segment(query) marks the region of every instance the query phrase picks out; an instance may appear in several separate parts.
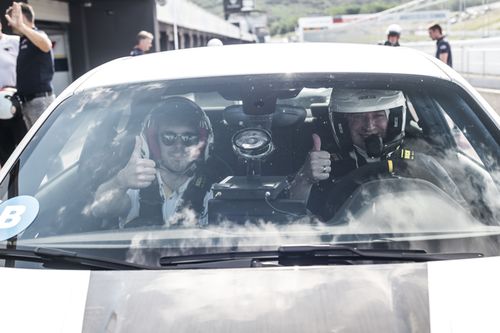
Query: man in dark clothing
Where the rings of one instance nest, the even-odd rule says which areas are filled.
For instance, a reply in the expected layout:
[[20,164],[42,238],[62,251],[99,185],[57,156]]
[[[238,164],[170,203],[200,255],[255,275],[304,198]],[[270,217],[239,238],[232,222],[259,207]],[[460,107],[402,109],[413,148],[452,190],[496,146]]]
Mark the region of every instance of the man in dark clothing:
[[55,98],[53,94],[52,84],[52,80],[54,72],[54,64],[52,50],[52,43],[45,32],[38,30],[34,23],[34,12],[31,6],[27,4],[14,2],[12,6],[7,11],[6,18],[15,33],[21,36],[16,67],[17,79],[17,94],[21,103],[22,112],[27,128],[30,128],[37,119]]
[[135,56],[142,55],[149,51],[151,49],[154,36],[150,33],[146,31],[140,31],[137,36],[136,39],[136,44],[135,46],[130,53],[130,56]]
[[452,68],[452,56],[451,47],[448,41],[445,40],[445,36],[443,35],[441,26],[438,24],[434,24],[428,28],[428,32],[431,39],[436,41],[436,57],[445,63]]
[[294,179],[290,191],[292,199],[306,200],[310,211],[326,220],[330,219],[342,204],[362,182],[379,178],[383,175],[389,177],[395,173],[404,177],[424,179],[443,188],[453,197],[461,198],[458,189],[442,166],[433,157],[423,154],[418,154],[402,147],[405,132],[406,112],[406,99],[401,91],[389,90],[355,89],[334,89],[330,101],[330,118],[338,153],[334,154],[322,149],[321,138],[313,133],[313,148],[301,169]]

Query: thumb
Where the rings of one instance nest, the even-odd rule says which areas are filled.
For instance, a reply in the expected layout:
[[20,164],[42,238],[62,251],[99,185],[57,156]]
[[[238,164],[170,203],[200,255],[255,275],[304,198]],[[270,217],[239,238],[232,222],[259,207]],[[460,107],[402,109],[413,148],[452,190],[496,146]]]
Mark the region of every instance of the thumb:
[[136,136],[135,139],[135,144],[134,149],[131,156],[131,159],[139,159],[141,158],[142,142],[139,136]]
[[312,136],[313,142],[313,146],[312,151],[320,151],[321,149],[321,138],[315,133],[313,133]]

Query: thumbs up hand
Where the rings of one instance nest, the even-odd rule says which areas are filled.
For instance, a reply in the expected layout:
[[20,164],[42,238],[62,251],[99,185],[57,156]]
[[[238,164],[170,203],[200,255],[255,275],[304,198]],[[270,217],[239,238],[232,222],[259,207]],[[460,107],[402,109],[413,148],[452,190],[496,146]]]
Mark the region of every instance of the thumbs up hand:
[[312,134],[313,146],[312,150],[309,154],[302,169],[302,174],[310,183],[314,183],[319,181],[328,179],[330,175],[331,169],[330,153],[321,150],[321,139],[316,133]]
[[148,187],[152,183],[156,176],[155,162],[149,159],[143,158],[141,152],[142,146],[142,142],[140,138],[136,136],[134,149],[127,164],[123,169],[119,171],[116,177],[117,182],[120,187],[126,189],[139,189]]
[[312,151],[321,151],[321,138],[315,133],[313,133],[312,136],[313,143],[313,147]]

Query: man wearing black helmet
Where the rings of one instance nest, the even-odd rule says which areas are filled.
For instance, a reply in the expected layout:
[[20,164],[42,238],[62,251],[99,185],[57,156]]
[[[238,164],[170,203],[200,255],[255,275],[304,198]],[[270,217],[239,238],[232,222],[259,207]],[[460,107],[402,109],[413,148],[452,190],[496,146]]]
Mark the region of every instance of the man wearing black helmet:
[[[406,113],[406,101],[402,92],[393,90],[349,89],[335,89],[332,93],[329,108],[330,121],[338,152],[335,154],[322,150],[320,137],[313,133],[313,148],[295,179],[291,188],[291,196],[296,199],[308,200],[308,208],[315,214],[327,219],[333,215],[341,203],[340,197],[352,194],[344,192],[354,190],[352,183],[346,187],[346,180],[352,175],[361,176],[361,172],[353,173],[354,170],[366,170],[384,174],[388,176],[393,174],[396,165],[402,160],[416,160],[416,153],[402,147],[405,133]],[[417,178],[423,175],[432,182],[436,182],[449,193],[458,198],[462,198],[456,186],[441,165],[430,156],[418,154],[418,162],[404,170],[406,176]]]
[[198,105],[184,97],[171,97],[152,110],[145,123],[141,136],[136,137],[135,146],[127,163],[114,177],[98,187],[92,207],[93,216],[101,218],[119,217],[121,227],[128,226],[163,225],[167,226],[184,223],[198,223],[204,214],[211,184],[217,180],[205,172],[213,140],[212,128],[208,118]]

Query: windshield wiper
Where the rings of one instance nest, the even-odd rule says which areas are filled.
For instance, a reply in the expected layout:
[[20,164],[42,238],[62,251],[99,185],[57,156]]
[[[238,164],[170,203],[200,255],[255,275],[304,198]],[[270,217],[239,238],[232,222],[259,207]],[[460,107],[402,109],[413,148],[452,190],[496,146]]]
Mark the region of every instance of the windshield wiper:
[[278,265],[285,266],[301,265],[299,266],[338,264],[348,264],[358,261],[383,262],[421,262],[445,260],[475,258],[483,257],[482,253],[428,253],[424,250],[367,249],[359,249],[355,247],[328,245],[289,245],[280,247],[275,251],[241,251],[214,253],[195,255],[173,256],[160,258],[160,265],[165,266],[192,266],[237,260],[241,263],[249,263],[246,267],[255,266],[255,262],[277,261]]
[[446,260],[459,259],[478,258],[483,257],[483,253],[428,253],[424,250],[402,249],[359,249],[355,247],[327,245],[307,245],[303,246],[284,246],[279,249],[280,253],[279,262],[283,265],[307,265],[335,263],[341,261],[358,261],[358,260],[395,262],[399,261],[404,262],[422,262]]
[[[251,267],[254,260],[266,261],[269,260],[276,260],[278,252],[276,251],[233,251],[231,252],[223,252],[189,255],[169,256],[161,257],[158,263],[162,266],[166,266],[170,267],[175,266],[182,266],[182,268],[192,265],[197,268],[208,263],[207,267],[211,267],[211,263],[216,263],[218,267]],[[223,262],[228,262],[230,265],[224,265]]]
[[41,262],[45,267],[60,268],[102,270],[134,270],[155,269],[154,267],[146,266],[119,260],[112,259],[87,255],[55,248],[50,248],[38,247],[34,248],[28,247],[19,247],[15,248],[0,249],[0,258],[10,261],[20,261]]

